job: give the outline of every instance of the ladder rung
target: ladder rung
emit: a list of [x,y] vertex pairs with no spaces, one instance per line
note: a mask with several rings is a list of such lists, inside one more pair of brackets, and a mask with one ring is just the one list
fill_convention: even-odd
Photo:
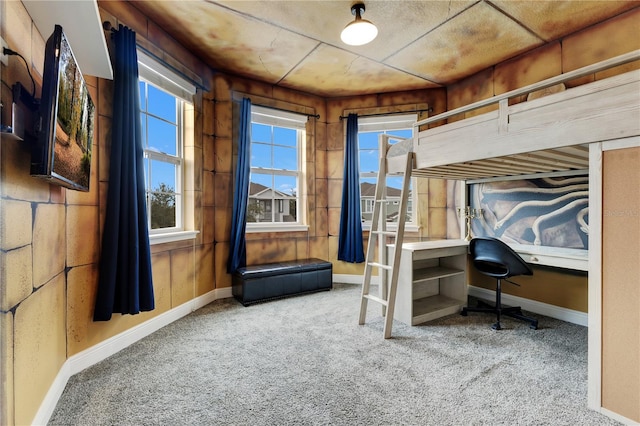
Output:
[[375,202],[380,203],[392,203],[397,202],[398,204],[400,200],[398,199],[376,199]]
[[388,265],[375,262],[369,262],[368,265],[375,267],[381,268],[387,270],[391,270],[394,268],[390,265]]
[[372,230],[369,232],[376,234],[391,236],[395,236],[397,232],[393,231],[386,231],[376,230]]
[[367,294],[363,296],[368,299],[379,303],[385,306],[388,306],[388,302],[385,300],[376,296]]

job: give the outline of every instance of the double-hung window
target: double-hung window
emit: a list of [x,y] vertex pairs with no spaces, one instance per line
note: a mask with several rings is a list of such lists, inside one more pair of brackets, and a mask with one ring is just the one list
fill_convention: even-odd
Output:
[[304,142],[306,138],[305,131],[307,116],[254,105],[251,111],[251,141],[250,180],[247,211],[247,231],[282,230],[289,230],[305,225],[302,216],[304,211],[301,207],[301,186],[304,182],[303,169]]
[[[358,118],[358,137],[361,205],[362,222],[365,229],[371,226],[371,221],[373,214],[376,185],[380,159],[384,153],[379,150],[379,135],[385,134],[397,137],[401,139],[411,138],[413,134],[413,125],[416,121],[416,114],[408,114],[406,115],[394,115]],[[392,200],[398,199],[387,206],[387,222],[391,229],[398,220],[400,199],[403,176],[388,176],[386,182],[386,199]],[[417,219],[412,207],[416,204],[415,195],[415,183],[413,178],[410,182],[406,220],[406,226],[417,226]],[[398,140],[391,139],[389,143],[394,143]]]
[[193,137],[193,126],[186,125],[185,121],[192,118],[185,119],[185,110],[193,111],[192,99],[195,92],[195,87],[139,50],[138,55],[139,67],[140,116],[141,120],[144,158],[145,187],[150,240],[154,241],[154,236],[180,233],[185,230],[185,203],[184,191],[185,169],[185,140]]

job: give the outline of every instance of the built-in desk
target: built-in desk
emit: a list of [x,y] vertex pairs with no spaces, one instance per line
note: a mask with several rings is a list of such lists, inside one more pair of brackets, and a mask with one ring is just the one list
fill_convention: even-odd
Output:
[[[466,267],[467,267],[468,242],[464,240],[435,240],[407,243],[402,244],[402,249],[394,315],[395,319],[410,325],[415,325],[460,312],[461,308],[467,304],[468,293]],[[527,245],[509,244],[528,264],[539,265],[584,271],[588,270],[588,250],[583,250]],[[389,258],[393,257],[394,244],[387,245]]]
[[[467,302],[466,263],[467,263],[468,242],[463,240],[439,240],[425,242],[403,243],[394,314],[395,319],[410,325],[414,325],[459,312]],[[389,256],[393,255],[394,245],[388,245]]]
[[516,251],[528,264],[547,266],[568,269],[583,271],[588,271],[588,250],[575,249],[555,247],[528,245],[524,245],[509,243],[509,246]]

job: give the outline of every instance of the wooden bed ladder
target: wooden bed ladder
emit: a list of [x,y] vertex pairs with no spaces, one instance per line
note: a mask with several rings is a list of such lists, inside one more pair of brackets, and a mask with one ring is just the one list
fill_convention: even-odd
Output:
[[[375,192],[374,207],[365,262],[365,267],[361,297],[359,324],[363,325],[366,319],[367,307],[369,300],[382,304],[382,314],[385,318],[383,333],[385,339],[390,338],[394,314],[396,294],[400,264],[400,258],[408,204],[409,183],[414,162],[414,155],[411,148],[406,152],[392,158],[388,157],[389,149],[393,146],[388,143],[390,136],[381,134],[380,147],[388,154],[381,157]],[[387,199],[386,181],[387,175],[403,175],[400,199]],[[399,202],[397,227],[395,231],[387,231],[387,205]],[[380,279],[379,296],[370,293],[370,287],[373,268],[377,268]],[[393,238],[395,247],[391,260],[387,259],[387,238]],[[374,261],[377,243],[379,262]],[[412,139],[406,139],[407,144],[412,143]]]

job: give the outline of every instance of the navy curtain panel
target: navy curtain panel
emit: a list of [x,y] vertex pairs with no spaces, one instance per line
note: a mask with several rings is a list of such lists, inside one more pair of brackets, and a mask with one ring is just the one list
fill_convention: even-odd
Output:
[[364,261],[363,239],[362,232],[360,200],[359,166],[358,151],[358,142],[357,138],[358,132],[357,114],[349,114],[347,121],[346,141],[342,200],[339,233],[338,260],[354,263],[360,263]]
[[101,251],[99,283],[94,313],[94,321],[109,321],[113,313],[133,314],[154,309],[154,294],[153,290],[145,192],[138,72],[136,45],[136,33],[121,25],[113,35],[115,48],[114,67],[112,130],[109,177],[106,212]]
[[230,251],[227,266],[227,273],[234,273],[238,268],[246,266],[246,242],[245,238],[250,172],[250,153],[251,131],[251,101],[247,98],[243,98],[240,108],[240,118],[238,140],[238,147],[237,164],[235,176],[235,186],[233,204],[230,241]]

